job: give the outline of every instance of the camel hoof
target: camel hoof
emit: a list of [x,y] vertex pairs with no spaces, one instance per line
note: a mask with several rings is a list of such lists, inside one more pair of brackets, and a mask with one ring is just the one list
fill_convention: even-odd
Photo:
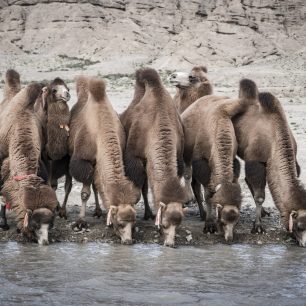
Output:
[[72,229],[77,232],[84,230],[86,230],[88,228],[88,224],[85,220],[81,219],[78,220],[74,223],[72,225]]
[[254,221],[254,225],[251,231],[252,234],[261,234],[265,233],[265,229],[260,225],[256,225]]
[[94,211],[93,217],[101,218],[100,217],[102,216],[102,212],[101,208],[96,208]]
[[204,233],[212,233],[212,234],[217,232],[217,226],[215,222],[211,221],[206,221],[205,224],[205,226],[203,230]]
[[58,214],[60,218],[65,218],[63,219],[67,220],[67,215],[66,208],[64,208],[60,207],[58,211],[60,212]]
[[0,221],[0,230],[5,231],[9,230],[9,226],[8,226],[6,218],[1,218]]
[[265,217],[266,216],[270,217],[270,212],[269,212],[262,207],[261,213],[261,217]]

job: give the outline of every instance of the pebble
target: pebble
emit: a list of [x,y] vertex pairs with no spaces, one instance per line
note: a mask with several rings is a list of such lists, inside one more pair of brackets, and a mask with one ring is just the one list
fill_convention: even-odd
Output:
[[260,240],[258,240],[257,243],[258,245],[262,245],[264,243]]
[[186,232],[189,236],[191,233],[191,231],[190,230],[186,230]]
[[187,236],[186,237],[187,242],[189,242],[193,239],[191,234],[190,234]]
[[139,231],[139,227],[135,227],[135,232],[138,233]]
[[159,240],[157,239],[152,240],[155,242],[153,243],[159,243]]

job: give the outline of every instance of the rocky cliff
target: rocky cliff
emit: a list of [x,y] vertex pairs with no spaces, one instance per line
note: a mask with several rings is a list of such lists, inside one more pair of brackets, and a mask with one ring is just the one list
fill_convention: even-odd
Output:
[[284,57],[294,58],[293,64],[305,66],[306,26],[306,4],[305,0],[155,0],[66,0],[62,1],[50,0],[0,0],[0,71],[12,67],[30,72],[69,71],[77,72],[87,70],[93,70],[104,74],[133,72],[135,68],[145,64],[160,69],[168,69],[185,68],[198,63],[209,63],[209,67],[241,66]]

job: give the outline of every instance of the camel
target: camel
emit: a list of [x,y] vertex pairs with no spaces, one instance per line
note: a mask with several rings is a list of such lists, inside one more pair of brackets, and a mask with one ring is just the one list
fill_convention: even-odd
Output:
[[[34,104],[42,89],[43,84],[32,83],[18,92],[1,111],[0,117],[0,155],[2,164],[1,171],[3,183],[3,187],[1,191],[5,199],[16,213],[16,217],[18,222],[17,226],[19,230],[29,238],[33,240],[37,240],[39,244],[48,244],[48,231],[53,227],[54,213],[57,203],[55,192],[48,186],[47,186],[42,178],[38,176],[42,146],[42,132],[41,123],[34,111]],[[5,209],[1,209],[1,228],[8,229],[5,213]]]
[[182,124],[178,113],[171,97],[163,85],[158,74],[154,69],[144,68],[136,71],[136,81],[134,97],[132,102],[124,113],[120,117],[127,135],[127,141],[125,153],[125,168],[127,176],[133,181],[138,188],[142,189],[146,207],[148,209],[147,195],[149,183],[152,191],[155,208],[157,212],[155,224],[161,229],[164,235],[164,245],[172,247],[175,245],[175,235],[176,229],[182,221],[185,211],[183,204],[188,201],[188,196],[184,186],[183,172],[184,172],[183,154],[184,146],[184,137]]
[[72,178],[69,172],[69,166],[70,158],[68,154],[68,144],[69,130],[70,112],[67,103],[70,99],[69,89],[63,80],[59,78],[55,78],[52,82],[43,88],[43,92],[36,101],[34,108],[42,122],[44,139],[44,149],[42,153],[43,160],[47,168],[48,176],[48,182],[55,191],[57,188],[57,183],[59,178],[65,175],[65,197],[62,206],[58,208],[60,217],[67,218],[66,210],[66,206],[72,186]]
[[249,106],[254,104],[258,95],[256,84],[252,81],[244,78],[240,83],[240,92],[239,99],[230,99],[226,97],[220,97],[211,95],[202,97],[195,102],[184,111],[181,116],[184,128],[185,142],[184,158],[187,168],[192,168],[193,184],[193,189],[201,212],[202,206],[201,184],[206,187],[205,194],[207,206],[207,212],[204,231],[215,232],[218,227],[224,232],[225,240],[229,242],[233,240],[233,230],[238,221],[240,212],[241,202],[241,190],[239,185],[235,179],[234,166],[234,162],[238,146],[231,118],[236,115],[245,111]]
[[253,231],[260,233],[264,231],[261,221],[262,211],[262,207],[265,197],[266,179],[275,204],[279,210],[284,224],[289,232],[291,232],[301,246],[306,247],[306,190],[301,184],[298,178],[300,170],[296,158],[297,146],[294,138],[287,121],[285,113],[280,103],[276,97],[269,93],[259,93],[259,103],[252,106],[242,115],[238,115],[233,118],[233,121],[238,142],[238,156],[245,160],[246,181],[253,195],[256,205],[256,218]]
[[104,207],[108,210],[107,217],[107,226],[113,225],[116,234],[120,237],[123,244],[132,244],[132,230],[135,224],[136,218],[136,213],[134,206],[139,200],[140,196],[140,192],[129,179],[125,176],[123,160],[123,151],[125,147],[126,139],[123,127],[106,94],[104,81],[99,79],[80,77],[77,82],[78,101],[72,110],[71,115],[69,148],[71,157],[70,166],[70,173],[76,180],[83,183],[81,196],[82,200],[82,206],[76,226],[81,229],[87,226],[85,219],[85,215],[86,203],[90,195],[90,185],[93,184],[97,189],[102,199]]
[[190,73],[181,72],[177,72],[170,75],[169,80],[171,84],[177,87],[177,91],[174,97],[174,101],[180,114],[184,112],[186,108],[198,99],[206,95],[211,95],[213,92],[212,86],[207,76],[207,68],[203,66],[194,66]]

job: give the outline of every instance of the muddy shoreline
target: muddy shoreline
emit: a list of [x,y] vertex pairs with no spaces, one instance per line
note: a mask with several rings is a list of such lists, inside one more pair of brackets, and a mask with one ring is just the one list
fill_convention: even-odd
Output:
[[[120,239],[114,233],[112,229],[106,226],[106,211],[100,219],[93,217],[94,208],[94,204],[90,203],[87,213],[88,229],[81,232],[75,232],[72,228],[72,224],[77,218],[79,207],[78,205],[68,206],[68,218],[67,220],[56,217],[54,228],[50,232],[50,243],[65,243],[69,242],[78,243],[98,242],[114,244],[120,244]],[[273,207],[266,208],[270,215],[264,218],[263,222],[266,232],[262,234],[252,234],[251,231],[255,214],[255,208],[248,204],[241,209],[241,216],[234,235],[234,239],[233,243],[246,244],[254,244],[258,245],[267,244],[296,245],[295,241],[291,238],[282,225],[278,211]],[[182,224],[177,232],[176,241],[177,246],[187,245],[194,246],[202,246],[220,243],[225,243],[224,238],[221,234],[209,234],[203,233],[204,222],[200,220],[197,206],[194,204],[189,207],[189,210]],[[143,202],[137,203],[137,220],[134,235],[134,243],[139,244],[163,244],[163,239],[156,227],[153,220],[143,221]],[[0,242],[16,241],[23,243],[27,242],[25,238],[17,232],[16,224],[14,218],[14,213],[8,211],[8,222],[11,228],[7,231],[0,231]]]

